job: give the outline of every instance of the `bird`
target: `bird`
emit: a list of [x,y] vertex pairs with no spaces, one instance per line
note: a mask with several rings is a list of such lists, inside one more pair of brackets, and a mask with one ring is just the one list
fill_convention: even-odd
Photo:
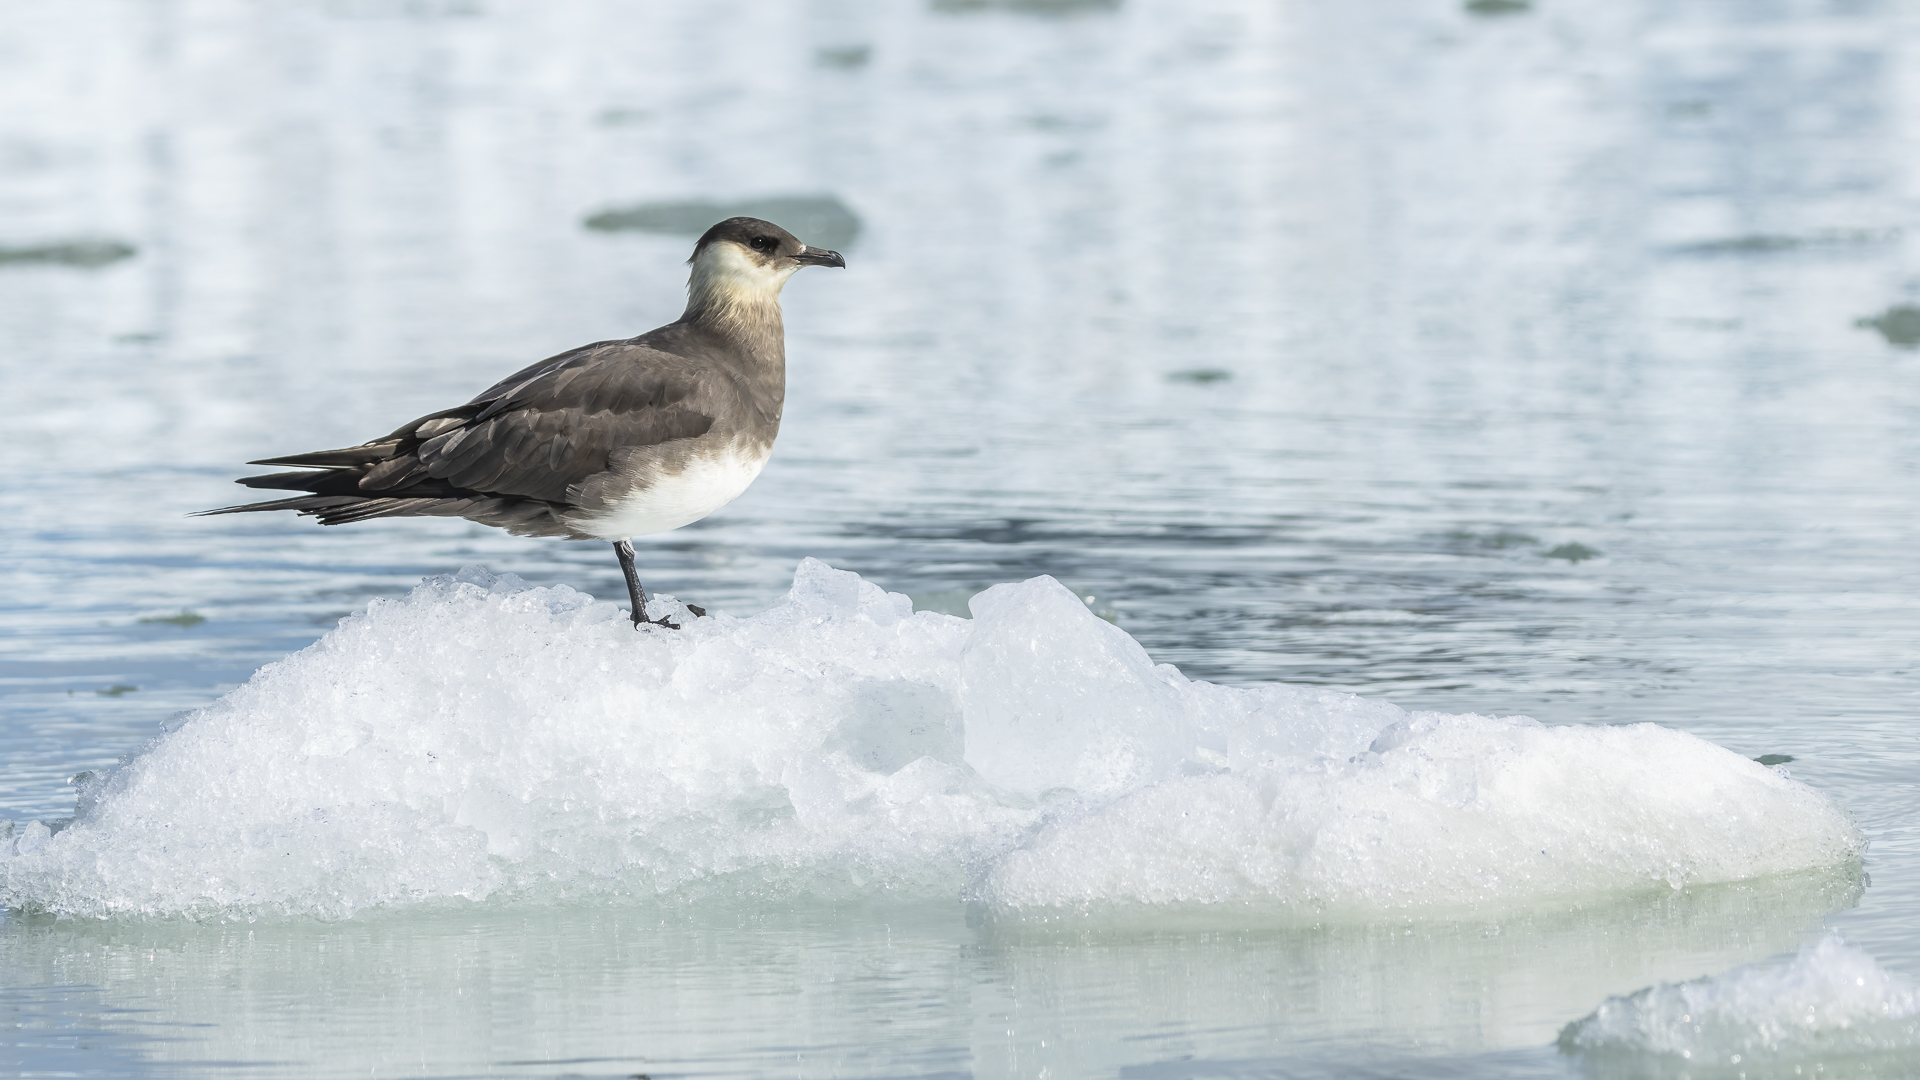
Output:
[[418,417],[383,437],[351,447],[261,459],[247,464],[298,468],[236,480],[247,488],[301,491],[298,496],[202,511],[198,516],[291,509],[327,525],[403,516],[461,517],[517,535],[611,541],[628,589],[633,627],[678,625],[646,616],[646,596],[636,568],[632,538],[676,529],[707,516],[742,494],[767,463],[781,422],[785,388],[784,330],[779,294],[791,275],[806,266],[846,267],[841,253],[806,245],[775,223],[751,217],[733,217],[716,223],[698,238],[689,261],[688,302],[680,319],[632,338],[591,343],[545,359],[504,378],[466,403]]

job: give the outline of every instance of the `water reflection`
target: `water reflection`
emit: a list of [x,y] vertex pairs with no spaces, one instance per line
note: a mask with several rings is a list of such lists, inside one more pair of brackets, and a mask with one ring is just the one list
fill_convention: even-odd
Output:
[[1307,929],[967,923],[962,910],[946,905],[817,909],[473,908],[335,923],[107,923],[12,917],[1,930],[18,981],[48,987],[11,1001],[39,1029],[100,1032],[100,1049],[64,1048],[66,1062],[134,1057],[155,1074],[202,1070],[261,1077],[310,1075],[316,1061],[337,1076],[422,1071],[537,1077],[570,1066],[585,1074],[850,1075],[1094,1076],[1145,1066],[1155,1076],[1188,1061],[1238,1061],[1273,1074],[1272,1047],[1365,1042],[1370,1056],[1457,1055],[1464,1064],[1515,1050],[1544,1070],[1557,1027],[1591,1006],[1593,987],[1617,993],[1794,949],[1826,911],[1858,900],[1858,874],[1828,874],[1685,892],[1476,923],[1397,923]]

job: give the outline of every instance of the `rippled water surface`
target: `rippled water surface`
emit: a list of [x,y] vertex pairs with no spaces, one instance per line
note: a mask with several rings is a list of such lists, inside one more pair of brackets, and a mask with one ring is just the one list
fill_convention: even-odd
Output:
[[1920,978],[1920,768],[1916,509],[1920,496],[1920,24],[1894,2],[1466,3],[995,2],[643,4],[477,0],[7,4],[0,40],[0,627],[0,817],[57,821],[74,813],[73,774],[105,767],[370,601],[471,563],[617,598],[620,578],[606,545],[522,540],[461,522],[402,520],[325,530],[291,516],[186,517],[234,501],[247,459],[363,441],[567,346],[642,332],[679,314],[691,220],[739,209],[780,214],[809,241],[842,244],[849,270],[804,272],[786,290],[790,393],[777,455],[748,495],[703,523],[639,544],[648,585],[738,615],[773,604],[811,555],[950,613],[988,585],[1050,573],[1194,679],[1316,684],[1428,709],[1679,727],[1749,756],[1774,755],[1850,812],[1872,842],[1863,878],[1760,882],[1479,921],[1291,928],[1006,926],[957,905],[515,908],[380,912],[338,923],[108,922],[10,914],[0,926],[0,1065],[25,1075],[450,1076],[1562,1076],[1581,1069],[1552,1040],[1606,997],[1791,951],[1830,928],[1904,978]]

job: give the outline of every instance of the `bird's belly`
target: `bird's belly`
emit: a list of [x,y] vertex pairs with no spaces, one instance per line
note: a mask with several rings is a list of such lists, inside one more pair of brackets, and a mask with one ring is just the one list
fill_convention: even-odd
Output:
[[679,473],[657,475],[652,482],[612,501],[607,508],[569,520],[570,528],[608,541],[674,530],[708,515],[741,495],[763,469],[768,454],[727,453],[692,461]]

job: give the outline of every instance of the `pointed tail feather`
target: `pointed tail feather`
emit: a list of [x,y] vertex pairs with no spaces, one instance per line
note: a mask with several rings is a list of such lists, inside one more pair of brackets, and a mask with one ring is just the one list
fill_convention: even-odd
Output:
[[233,506],[192,513],[188,516],[214,516],[245,512],[281,510],[296,510],[311,514],[328,508],[351,505],[365,500],[352,496],[325,495],[299,497]]
[[266,474],[238,479],[236,483],[253,488],[304,491],[313,495],[349,497],[356,501],[375,499],[428,499],[471,498],[478,494],[423,475],[402,486],[367,486],[365,473],[355,470],[325,470]]
[[291,455],[247,462],[248,464],[312,468],[334,470],[365,467],[392,457],[400,445],[399,439],[388,439],[353,447]]
[[470,492],[447,493],[417,490],[397,495],[383,491],[377,496],[334,494],[317,494],[227,507],[198,512],[190,516],[214,516],[246,512],[292,510],[318,520],[323,525],[338,525],[377,518],[409,516],[462,517],[524,536],[543,536],[588,539],[593,538],[576,532],[557,515],[558,506],[540,500],[493,496]]
[[358,474],[346,475],[339,469],[319,472],[310,471],[277,473],[239,478],[234,482],[252,488],[296,490],[322,494],[360,494],[357,483]]

